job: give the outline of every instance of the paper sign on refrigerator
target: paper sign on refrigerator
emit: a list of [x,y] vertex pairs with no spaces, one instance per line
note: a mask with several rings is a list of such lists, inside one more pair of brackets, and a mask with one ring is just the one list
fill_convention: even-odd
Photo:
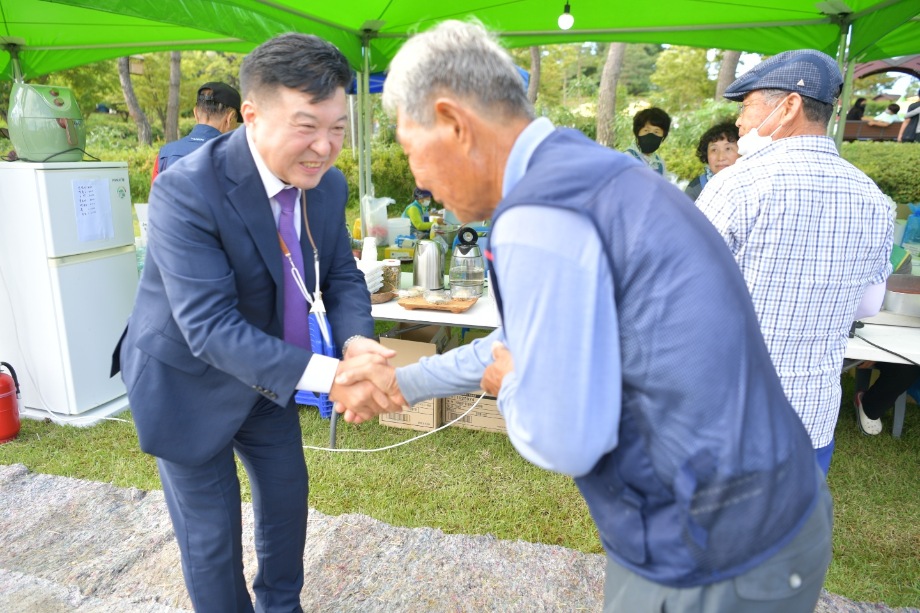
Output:
[[109,179],[80,179],[72,182],[78,238],[79,242],[89,242],[114,238],[114,230],[111,204],[109,196]]

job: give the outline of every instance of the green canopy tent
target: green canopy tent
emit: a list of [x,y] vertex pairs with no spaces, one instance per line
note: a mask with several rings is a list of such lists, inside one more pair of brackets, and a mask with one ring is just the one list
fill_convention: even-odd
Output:
[[89,63],[111,58],[139,53],[191,49],[219,50],[244,52],[253,47],[251,40],[227,36],[198,26],[182,26],[152,19],[124,14],[102,12],[89,8],[50,3],[39,0],[0,0],[0,78],[13,78],[13,69],[10,61],[13,54],[17,54],[23,77],[27,79]]
[[202,27],[236,38],[260,42],[273,33],[287,30],[314,33],[338,45],[356,68],[364,68],[366,58],[371,71],[384,70],[404,39],[444,19],[475,16],[512,46],[588,41],[665,43],[773,54],[790,49],[811,47],[836,55],[849,26],[854,26],[849,56],[861,61],[915,53],[920,28],[918,0],[828,0],[820,3],[797,0],[661,0],[651,3],[633,3],[627,8],[613,7],[609,0],[569,0],[575,24],[571,31],[558,29],[557,19],[565,3],[560,0],[454,0],[440,5],[418,0],[347,0],[337,3],[319,3],[306,0],[130,0],[48,0],[48,4],[78,6],[112,13],[162,21],[185,27]]

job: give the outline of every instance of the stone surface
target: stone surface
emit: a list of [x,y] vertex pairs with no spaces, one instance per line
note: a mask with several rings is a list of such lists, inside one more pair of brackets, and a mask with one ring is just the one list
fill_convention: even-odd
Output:
[[[448,535],[431,528],[398,528],[362,515],[328,516],[311,509],[305,558],[306,583],[301,597],[304,611],[369,612],[420,611],[601,611],[605,557],[555,546],[497,539],[491,536]],[[0,611],[26,611],[32,613],[172,613],[192,610],[183,583],[178,554],[162,492],[120,488],[108,484],[32,473],[22,465],[0,466]],[[879,612],[893,611],[881,604],[857,603],[825,592],[817,610],[822,613]],[[246,573],[250,583],[255,570],[251,507],[245,504],[243,534]]]

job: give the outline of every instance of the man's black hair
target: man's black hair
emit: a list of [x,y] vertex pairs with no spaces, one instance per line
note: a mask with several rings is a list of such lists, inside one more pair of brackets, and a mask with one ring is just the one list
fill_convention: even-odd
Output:
[[662,129],[663,133],[663,137],[667,137],[671,122],[671,118],[666,112],[661,109],[656,107],[652,107],[638,112],[634,117],[633,122],[633,129],[634,135],[638,137],[638,133],[647,122]]
[[813,98],[806,96],[801,96],[803,103],[803,111],[805,116],[808,121],[827,125],[834,113],[834,105],[828,104]]
[[346,58],[334,45],[315,36],[296,33],[286,33],[265,42],[245,57],[240,68],[240,80],[243,97],[248,97],[253,91],[272,90],[280,86],[298,90],[312,96],[311,102],[321,102],[333,96],[337,88],[349,89],[353,80],[353,72]]

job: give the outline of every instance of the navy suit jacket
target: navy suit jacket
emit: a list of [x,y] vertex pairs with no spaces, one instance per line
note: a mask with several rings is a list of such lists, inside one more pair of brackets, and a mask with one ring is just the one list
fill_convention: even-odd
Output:
[[[159,176],[151,189],[147,256],[134,307],[118,356],[141,446],[143,451],[179,464],[197,465],[209,459],[230,442],[256,403],[263,398],[294,410],[294,389],[313,353],[283,341],[283,259],[270,203],[241,127],[203,145]],[[347,185],[342,172],[332,167],[315,188],[306,192],[308,221],[320,255],[321,290],[337,348],[353,335],[374,336],[369,296],[363,274],[356,268],[344,219]],[[300,228],[307,289],[315,288],[313,251],[304,228]]]

